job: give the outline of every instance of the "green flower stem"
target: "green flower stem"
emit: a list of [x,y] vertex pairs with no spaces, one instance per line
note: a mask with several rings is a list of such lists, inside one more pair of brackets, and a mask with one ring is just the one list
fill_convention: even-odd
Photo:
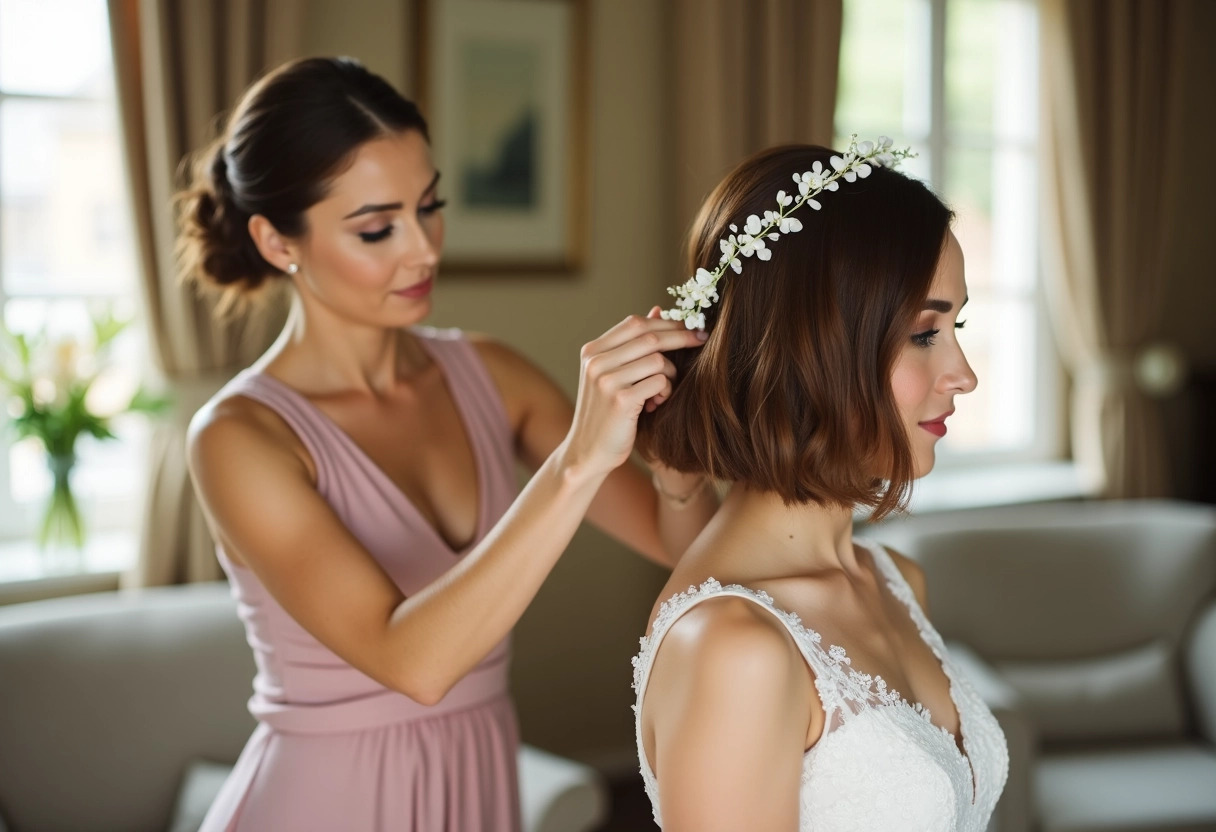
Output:
[[70,486],[70,476],[76,461],[75,454],[48,456],[48,464],[53,476],[53,488],[39,532],[38,539],[39,547],[45,550],[50,543],[68,543],[78,550],[83,548],[84,540],[84,526],[77,502]]

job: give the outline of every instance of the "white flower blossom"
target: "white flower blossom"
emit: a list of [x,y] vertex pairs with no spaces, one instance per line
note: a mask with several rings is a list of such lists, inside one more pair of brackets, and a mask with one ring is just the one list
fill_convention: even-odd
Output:
[[805,205],[820,211],[821,203],[814,198],[825,191],[838,191],[840,178],[850,182],[869,176],[873,166],[890,167],[913,155],[908,148],[893,149],[891,138],[880,136],[877,141],[858,142],[854,134],[844,155],[833,155],[829,158],[830,172],[819,160],[812,164],[811,170],[791,175],[798,188],[799,198],[780,190],[776,194],[777,210],[764,210],[763,217],[751,213],[744,222],[742,234],[737,224],[729,224],[730,235],[719,241],[720,257],[716,271],[701,268],[681,286],[668,288],[667,292],[676,298],[676,307],[662,312],[662,319],[682,321],[688,329],[705,329],[704,310],[720,300],[717,285],[729,267],[736,275],[742,272],[741,256],[767,261],[773,256],[765,241],[778,242],[782,234],[796,233],[804,228],[802,222],[789,214]]

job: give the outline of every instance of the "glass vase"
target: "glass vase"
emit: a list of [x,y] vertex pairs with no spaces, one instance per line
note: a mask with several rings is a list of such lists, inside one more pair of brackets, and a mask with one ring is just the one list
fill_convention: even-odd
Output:
[[65,555],[72,554],[74,560],[79,560],[84,544],[84,525],[75,496],[71,488],[71,475],[76,462],[75,454],[48,455],[47,461],[52,477],[52,490],[38,534],[38,545],[44,553],[58,552]]

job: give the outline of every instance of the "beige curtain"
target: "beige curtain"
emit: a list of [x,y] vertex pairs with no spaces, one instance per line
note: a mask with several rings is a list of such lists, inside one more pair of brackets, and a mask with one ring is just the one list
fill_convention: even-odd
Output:
[[192,492],[184,452],[185,429],[192,415],[224,382],[266,348],[282,324],[284,304],[273,298],[242,317],[220,325],[212,314],[212,304],[179,286],[174,266],[175,228],[170,199],[179,183],[175,174],[183,157],[215,136],[219,115],[232,107],[245,87],[264,70],[300,54],[303,0],[110,0],[109,9],[128,173],[131,185],[149,340],[153,357],[175,400],[174,415],[158,425],[154,437],[139,561],[128,582],[140,586],[216,579],[221,577],[212,542]]
[[811,143],[831,145],[843,14],[841,0],[671,0],[669,6],[670,88],[674,148],[670,148],[676,216],[681,232],[688,226],[705,196],[728,171],[753,152],[782,143]]
[[1041,129],[1044,265],[1055,332],[1074,384],[1071,412],[1074,455],[1103,496],[1128,498],[1166,496],[1169,489],[1161,414],[1146,388],[1145,359],[1162,355],[1161,313],[1167,277],[1164,271],[1172,206],[1176,205],[1182,154],[1180,135],[1183,78],[1182,47],[1192,10],[1188,0],[1041,0],[1043,111]]

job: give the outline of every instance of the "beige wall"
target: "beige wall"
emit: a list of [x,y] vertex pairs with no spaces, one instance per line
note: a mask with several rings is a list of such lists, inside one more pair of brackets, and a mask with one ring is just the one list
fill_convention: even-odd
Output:
[[303,39],[306,54],[350,56],[358,59],[373,71],[381,75],[399,89],[406,91],[409,79],[406,69],[409,64],[406,51],[410,15],[407,2],[399,0],[305,0],[306,6]]
[[[560,276],[461,276],[441,279],[432,323],[491,333],[526,353],[574,395],[577,385],[579,347],[625,316],[664,301],[664,286],[676,281],[663,272],[659,261],[671,262],[672,232],[666,228],[658,136],[663,135],[660,84],[660,5],[647,0],[616,0],[590,3],[590,224],[587,265],[579,274]],[[631,658],[664,574],[593,529],[584,527],[516,630],[513,682],[525,740],[555,751],[602,761],[632,752]],[[312,0],[306,31],[308,52],[353,55],[407,91],[411,59],[405,48],[411,16],[396,0]]]

